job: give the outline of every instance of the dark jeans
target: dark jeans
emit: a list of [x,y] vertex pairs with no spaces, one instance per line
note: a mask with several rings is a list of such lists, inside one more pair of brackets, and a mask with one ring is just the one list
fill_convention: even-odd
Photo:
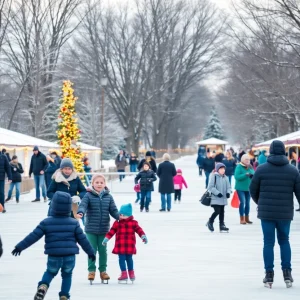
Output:
[[289,241],[289,237],[290,227],[291,221],[285,220],[279,220],[275,221],[267,220],[261,220],[261,224],[264,237],[264,243],[263,254],[265,269],[267,271],[273,271],[274,265],[274,255],[275,235],[275,231],[277,231],[277,240],[280,247],[281,259],[281,263],[282,269],[291,269],[291,249]]
[[240,203],[239,210],[240,216],[249,216],[250,208],[250,195],[249,191],[241,191],[237,190],[238,195]]
[[202,167],[199,166],[199,176],[202,176],[203,171]]
[[137,198],[136,200],[137,202],[141,200],[141,192],[137,192],[136,194]]
[[209,220],[210,220],[211,223],[213,223],[216,217],[219,215],[219,220],[220,224],[224,223],[225,207],[224,205],[212,205],[212,206],[214,210],[214,211]]
[[206,187],[204,188],[207,188],[208,187],[209,177],[211,173],[212,172],[209,172],[205,171],[206,181],[205,180]]
[[[133,256],[129,254],[120,254],[118,255],[119,257],[119,263],[121,271],[126,271],[128,268],[128,271],[132,271],[133,269]],[[127,264],[127,269],[126,266],[126,262]]]
[[61,291],[58,296],[66,296],[68,299],[71,295],[69,294],[72,282],[72,273],[75,266],[75,255],[70,255],[72,256],[64,256],[60,257],[52,256],[48,256],[47,269],[38,285],[45,284],[49,287],[51,282],[53,279],[58,273],[61,268],[62,283],[61,287]]
[[166,208],[166,203],[167,205],[167,209],[170,210],[171,210],[171,194],[161,194],[161,209],[165,210]]
[[[119,175],[120,183],[125,177],[125,175],[123,174],[121,175]],[[125,170],[118,170],[119,173],[121,173],[125,172]]]
[[130,172],[137,172],[137,165],[135,164],[131,164],[130,167]]
[[181,189],[177,190],[176,188],[175,193],[175,202],[177,200],[181,201]]
[[46,189],[48,190],[49,187],[52,180],[52,177],[54,173],[45,172],[45,179]]
[[141,191],[141,196],[140,209],[143,209],[145,207],[147,209],[149,209],[149,204],[151,200],[151,191]]
[[2,205],[4,209],[5,194],[4,190],[5,186],[5,182],[4,180],[0,180],[0,202]]
[[232,182],[232,175],[227,175],[227,176],[229,180],[230,186]]

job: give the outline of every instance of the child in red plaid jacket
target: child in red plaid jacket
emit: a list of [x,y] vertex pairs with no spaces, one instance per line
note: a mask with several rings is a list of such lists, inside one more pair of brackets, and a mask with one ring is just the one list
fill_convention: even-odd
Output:
[[[132,215],[132,204],[121,205],[120,212],[120,221],[115,221],[110,231],[106,235],[103,241],[103,245],[106,245],[109,240],[116,234],[115,247],[111,253],[118,254],[119,258],[119,263],[121,271],[121,275],[118,279],[120,283],[126,282],[127,284],[128,276],[132,282],[135,280],[135,276],[133,266],[133,254],[136,254],[136,241],[135,232],[139,235],[145,244],[149,243],[143,229],[139,225]],[[126,273],[128,268],[128,274]],[[126,262],[127,264],[127,270],[126,267]]]

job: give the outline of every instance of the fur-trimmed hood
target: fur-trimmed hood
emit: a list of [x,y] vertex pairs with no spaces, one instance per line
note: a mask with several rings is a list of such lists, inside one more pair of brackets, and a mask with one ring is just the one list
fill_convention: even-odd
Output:
[[76,172],[74,170],[71,174],[67,179],[62,173],[61,169],[59,169],[53,174],[52,179],[57,183],[63,183],[67,185],[68,186],[70,186],[69,182],[76,179],[78,176]]

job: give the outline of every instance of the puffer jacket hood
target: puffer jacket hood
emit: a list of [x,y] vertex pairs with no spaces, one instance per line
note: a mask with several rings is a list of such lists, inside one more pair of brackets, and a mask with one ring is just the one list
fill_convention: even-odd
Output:
[[70,195],[68,193],[57,191],[53,196],[53,197],[51,201],[50,212],[50,216],[56,217],[59,216],[65,216],[69,217],[71,213],[72,207],[72,199]]
[[267,160],[267,162],[277,166],[282,166],[290,163],[285,155],[285,148],[284,144],[280,141],[278,140],[274,140],[270,146],[270,155]]

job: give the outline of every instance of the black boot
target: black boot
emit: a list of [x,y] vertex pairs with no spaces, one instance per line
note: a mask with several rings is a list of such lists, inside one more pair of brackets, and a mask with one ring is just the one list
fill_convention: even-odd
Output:
[[214,231],[213,223],[209,220],[206,225],[211,232],[215,232]]
[[274,279],[274,271],[267,271],[264,280],[263,278],[263,282],[265,286],[265,287],[272,288],[272,286]]
[[11,200],[11,198],[7,198],[6,200],[5,198],[5,202],[7,202]]
[[291,273],[291,269],[284,269],[283,271],[283,275],[285,283],[286,283],[286,287],[288,288],[292,287],[292,285],[293,281],[294,281]]
[[300,208],[299,208],[294,211],[296,211],[300,212]]
[[225,223],[220,223],[220,231],[221,233],[224,232],[228,233],[229,231],[229,227],[228,229],[225,225]]

